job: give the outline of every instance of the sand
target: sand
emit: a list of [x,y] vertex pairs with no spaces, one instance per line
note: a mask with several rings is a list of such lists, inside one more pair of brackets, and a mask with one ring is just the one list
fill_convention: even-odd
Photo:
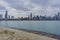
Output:
[[34,34],[32,33],[30,33],[23,31],[15,29],[8,28],[4,28],[0,27],[0,40],[56,40],[58,39],[51,38],[46,36]]

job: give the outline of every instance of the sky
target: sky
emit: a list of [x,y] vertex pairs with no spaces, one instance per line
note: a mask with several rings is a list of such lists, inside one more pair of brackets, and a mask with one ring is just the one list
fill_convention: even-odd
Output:
[[3,14],[4,15],[6,10],[8,10],[8,15],[12,15],[16,17],[23,17],[21,16],[26,17],[32,12],[33,16],[36,15],[42,15],[53,16],[59,12],[60,12],[60,0],[0,0],[0,14]]

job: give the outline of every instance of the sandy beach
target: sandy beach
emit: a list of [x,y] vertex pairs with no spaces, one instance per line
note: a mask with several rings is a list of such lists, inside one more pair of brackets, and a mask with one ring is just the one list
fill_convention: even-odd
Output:
[[34,34],[32,33],[30,33],[23,31],[15,29],[8,28],[4,28],[0,27],[0,40],[59,40],[57,39],[51,38],[46,36]]

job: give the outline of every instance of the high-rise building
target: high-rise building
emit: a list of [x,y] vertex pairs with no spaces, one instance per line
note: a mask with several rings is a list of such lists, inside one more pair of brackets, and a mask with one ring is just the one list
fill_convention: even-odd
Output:
[[10,15],[8,15],[8,19],[10,19]]
[[9,18],[8,17],[8,11],[6,11],[5,15],[5,19]]
[[2,13],[1,15],[0,13],[0,19],[4,18],[3,17]]
[[14,19],[14,16],[11,16],[12,19]]
[[32,13],[30,13],[30,19],[32,19]]
[[58,19],[60,19],[60,13],[59,11],[57,15]]

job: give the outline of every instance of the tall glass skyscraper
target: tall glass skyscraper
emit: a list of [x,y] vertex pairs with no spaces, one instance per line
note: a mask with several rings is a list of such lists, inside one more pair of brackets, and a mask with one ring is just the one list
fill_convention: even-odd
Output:
[[0,19],[4,17],[2,16],[4,15],[0,14]]
[[5,15],[5,19],[9,18],[8,17],[8,11],[6,11]]
[[30,19],[32,19],[32,13],[30,13]]

